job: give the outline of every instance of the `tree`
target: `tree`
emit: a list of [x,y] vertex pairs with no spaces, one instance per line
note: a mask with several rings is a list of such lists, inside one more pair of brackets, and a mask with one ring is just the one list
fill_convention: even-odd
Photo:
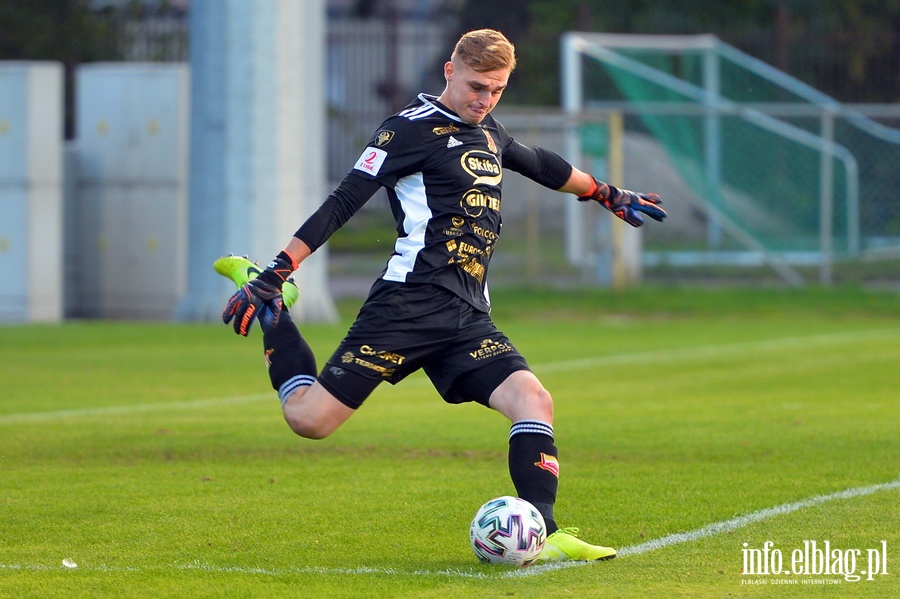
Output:
[[559,35],[566,31],[590,31],[614,33],[673,34],[714,33],[724,41],[785,71],[803,81],[845,102],[900,102],[900,0],[681,0],[522,0],[514,11],[505,0],[470,0],[461,6],[459,13],[462,28],[491,26],[507,32],[516,45],[521,67],[514,75],[517,79],[507,96],[511,102],[558,104]]
[[66,77],[66,138],[73,136],[74,70],[78,64],[91,61],[117,59],[116,38],[110,22],[90,10],[87,0],[4,0],[0,6],[0,60],[50,60],[64,63]]

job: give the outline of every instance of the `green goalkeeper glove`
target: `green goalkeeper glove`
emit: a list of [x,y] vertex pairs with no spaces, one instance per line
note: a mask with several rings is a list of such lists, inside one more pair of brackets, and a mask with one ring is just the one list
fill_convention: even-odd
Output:
[[661,222],[667,215],[666,211],[660,206],[661,202],[660,196],[655,193],[638,193],[628,190],[620,189],[594,179],[594,188],[585,195],[577,197],[579,201],[596,201],[609,210],[618,217],[634,227],[640,227],[644,222],[642,214],[646,214],[655,220]]

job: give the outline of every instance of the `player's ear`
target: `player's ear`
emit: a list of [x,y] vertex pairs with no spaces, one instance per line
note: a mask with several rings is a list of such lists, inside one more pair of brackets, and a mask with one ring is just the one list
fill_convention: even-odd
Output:
[[444,66],[444,72],[445,80],[449,82],[451,80],[453,72],[453,65],[451,61],[447,61]]

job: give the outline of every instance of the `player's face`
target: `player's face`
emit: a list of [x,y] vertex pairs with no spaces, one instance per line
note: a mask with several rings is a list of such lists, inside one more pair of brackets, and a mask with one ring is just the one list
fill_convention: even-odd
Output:
[[497,104],[507,84],[510,73],[508,69],[484,72],[478,72],[461,62],[461,61],[445,63],[445,71],[446,87],[439,100],[454,111],[465,122],[471,124],[479,124],[485,117]]

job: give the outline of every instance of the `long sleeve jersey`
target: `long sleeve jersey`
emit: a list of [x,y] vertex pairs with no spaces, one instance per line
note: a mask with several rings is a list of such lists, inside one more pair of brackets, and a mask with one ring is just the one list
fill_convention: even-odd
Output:
[[573,171],[571,165],[552,151],[519,143],[490,114],[478,125],[467,124],[434,97],[422,94],[401,111],[385,120],[373,135],[353,168],[338,187],[294,235],[315,251],[381,187],[386,189],[398,236],[381,278],[402,283],[427,283],[441,286],[460,296],[478,309],[488,311],[490,307],[487,286],[488,266],[501,232],[501,189],[504,169],[513,170],[551,189],[560,189]]

